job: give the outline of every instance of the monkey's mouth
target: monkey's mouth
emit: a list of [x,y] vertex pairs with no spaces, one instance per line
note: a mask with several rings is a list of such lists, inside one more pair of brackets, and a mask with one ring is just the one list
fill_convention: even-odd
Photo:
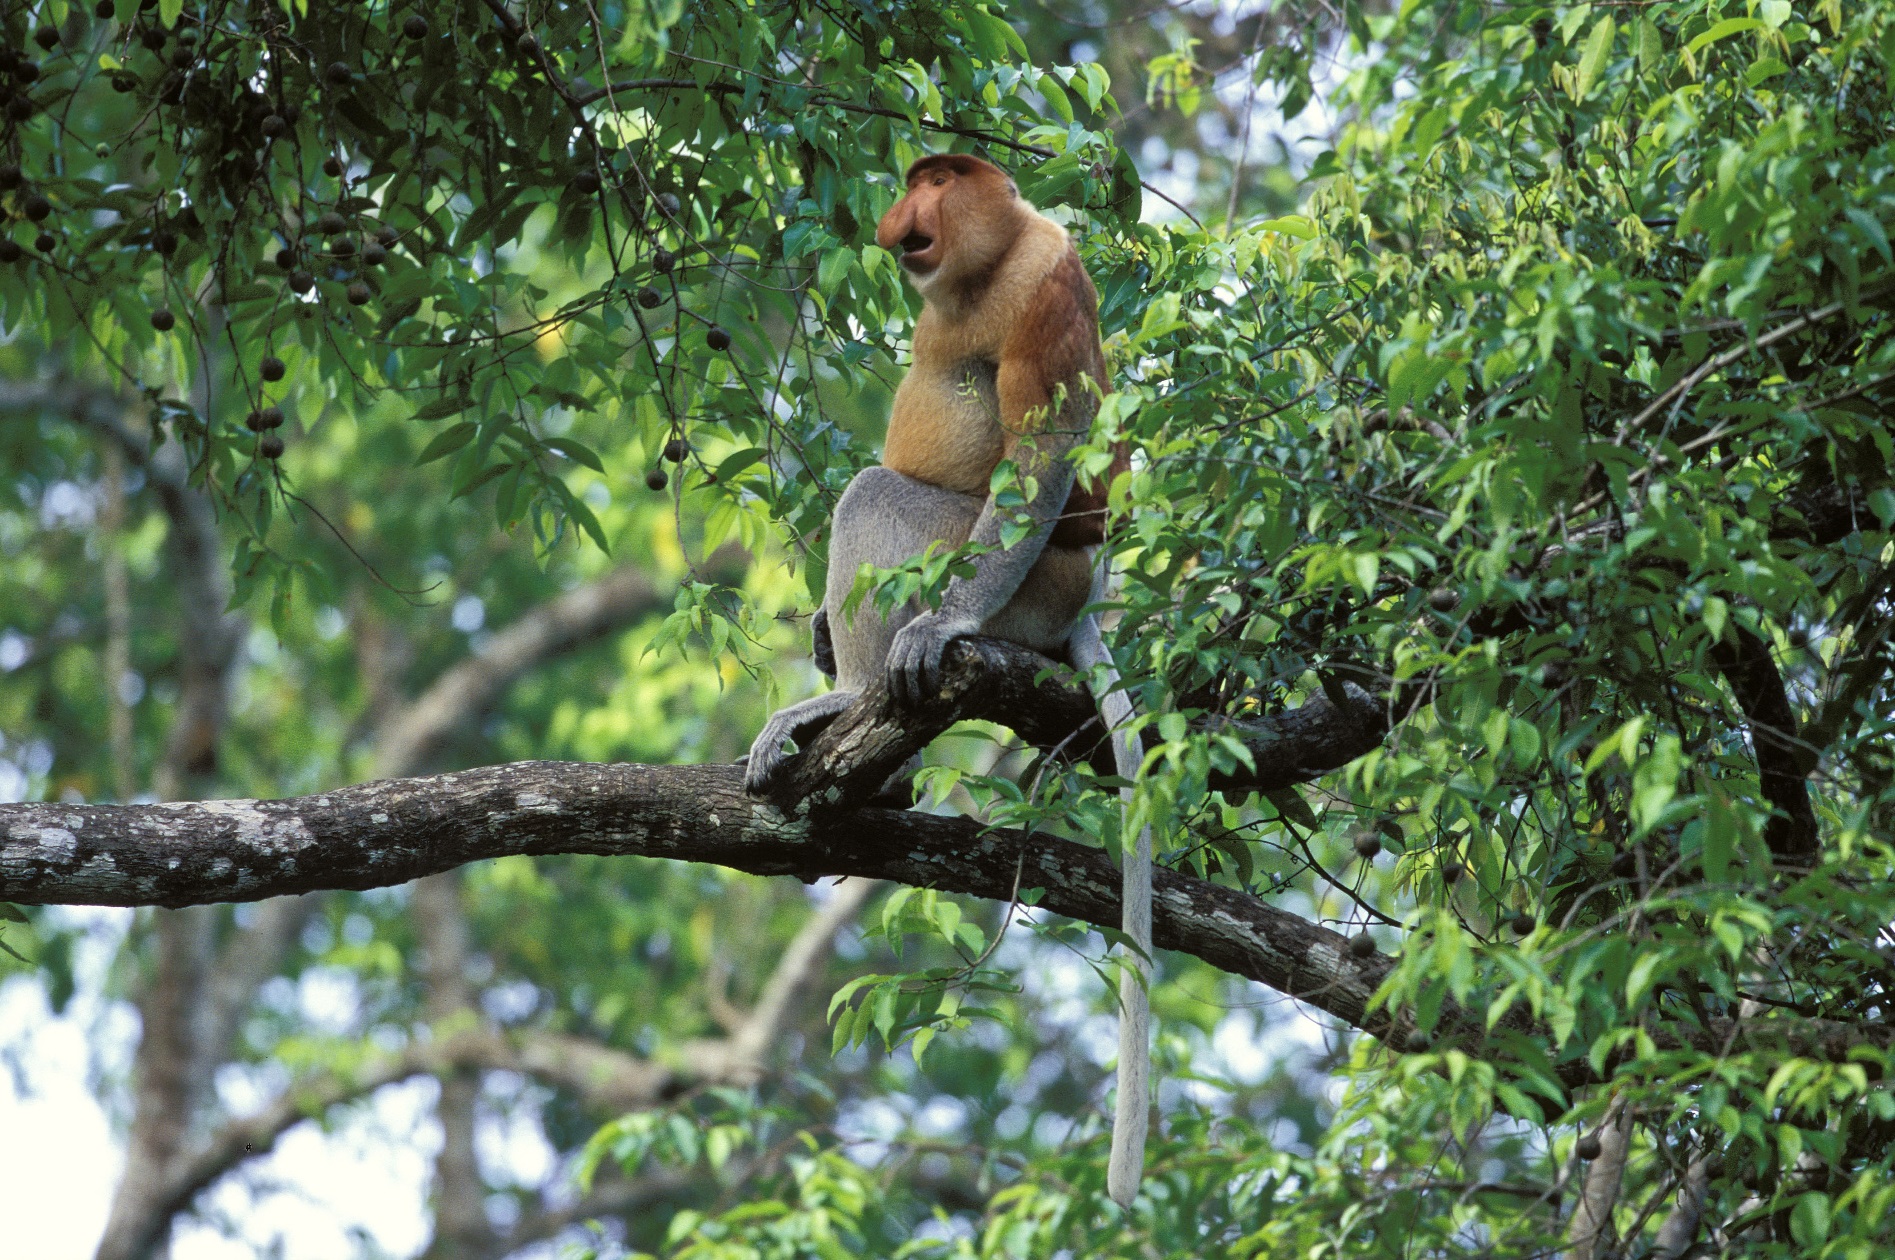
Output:
[[930,268],[937,262],[931,255],[935,243],[934,238],[917,231],[908,233],[899,243],[904,252],[900,260],[903,266],[913,270],[925,270]]

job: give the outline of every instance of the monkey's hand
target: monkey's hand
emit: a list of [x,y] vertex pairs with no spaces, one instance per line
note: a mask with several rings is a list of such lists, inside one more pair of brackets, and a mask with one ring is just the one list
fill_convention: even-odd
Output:
[[942,611],[921,614],[902,628],[893,640],[887,656],[887,678],[889,689],[899,704],[906,706],[916,705],[936,692],[940,679],[942,658],[946,645],[954,639],[979,633],[980,623]]

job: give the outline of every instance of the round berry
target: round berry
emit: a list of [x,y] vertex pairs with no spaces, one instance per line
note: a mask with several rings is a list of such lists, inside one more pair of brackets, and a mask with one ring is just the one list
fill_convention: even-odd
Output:
[[346,231],[348,227],[348,220],[338,212],[328,211],[322,214],[317,221],[316,227],[321,234],[327,236],[336,236]]
[[385,247],[393,247],[400,239],[400,233],[391,226],[384,226],[376,232],[376,240]]
[[139,84],[137,76],[133,72],[120,70],[112,74],[112,85],[115,91],[122,94],[128,94],[136,90]]
[[672,438],[666,442],[663,451],[663,458],[672,463],[681,463],[686,457],[690,450],[689,444],[683,438]]
[[259,128],[262,134],[266,137],[274,138],[284,133],[287,128],[287,122],[281,114],[272,113],[264,116],[260,121]]
[[94,9],[95,17],[100,20],[112,20],[116,15],[116,7],[115,0],[99,0]]
[[676,195],[669,193],[659,194],[656,200],[657,207],[667,218],[676,218],[681,211],[682,207],[680,200]]
[[163,256],[167,257],[174,253],[179,243],[179,239],[176,233],[167,229],[160,229],[153,233],[153,247]]
[[260,410],[252,410],[245,416],[245,426],[253,432],[260,432],[263,428]]
[[174,314],[169,310],[164,308],[160,308],[150,313],[150,322],[152,327],[160,332],[167,332],[175,327],[176,321]]
[[284,453],[285,445],[282,437],[273,433],[263,435],[258,444],[258,452],[265,460],[276,460]]
[[150,26],[143,30],[140,37],[142,43],[145,48],[155,51],[162,49],[167,41],[167,33],[162,27]]
[[417,41],[425,38],[429,32],[429,26],[427,20],[419,15],[412,15],[404,20],[402,30],[407,39]]
[[583,195],[593,195],[600,191],[602,184],[599,176],[595,171],[586,170],[578,173],[573,180],[573,187]]
[[52,212],[51,203],[42,195],[38,193],[28,194],[21,206],[23,212],[27,218],[35,222],[40,222],[46,219]]
[[1348,949],[1352,957],[1359,959],[1364,959],[1376,954],[1375,942],[1370,934],[1365,931],[1350,937]]
[[325,78],[333,85],[340,86],[348,84],[353,76],[352,70],[346,63],[338,61],[330,64],[324,71]]
[[50,253],[56,246],[57,242],[55,237],[47,232],[40,232],[34,241],[34,248],[41,253]]
[[1509,920],[1509,926],[1515,933],[1523,936],[1532,932],[1537,925],[1535,916],[1522,910]]
[[0,263],[10,264],[17,261],[25,255],[22,247],[10,238],[0,236]]
[[1428,1050],[1431,1043],[1429,1038],[1423,1031],[1416,1030],[1409,1033],[1404,1040],[1404,1050],[1408,1053],[1415,1054],[1422,1053]]
[[729,332],[720,326],[713,325],[706,334],[706,342],[711,350],[719,352],[728,350],[731,344],[731,336]]
[[673,251],[661,248],[653,253],[652,262],[653,270],[659,274],[670,274],[676,266],[678,255]]
[[666,488],[668,481],[667,475],[661,467],[654,467],[646,474],[645,483],[649,489],[655,492],[662,491]]
[[300,269],[291,272],[288,281],[288,285],[293,292],[300,294],[309,292],[315,286],[315,277],[310,271]]
[[294,270],[296,257],[293,249],[286,247],[279,250],[275,257],[275,265],[281,270],[287,272]]
[[373,266],[382,266],[387,260],[388,255],[386,249],[378,243],[372,241],[365,244],[362,249],[361,258],[364,265]]
[[272,355],[266,355],[259,363],[259,375],[265,382],[274,382],[282,380],[286,373],[286,367],[282,360]]
[[170,59],[172,65],[181,70],[190,67],[195,59],[195,53],[192,48],[181,45],[172,51]]
[[22,58],[15,66],[13,70],[14,76],[23,82],[30,83],[36,81],[40,73],[40,67],[37,62]]
[[1373,830],[1365,829],[1357,832],[1353,840],[1353,848],[1358,857],[1366,861],[1372,860],[1381,853],[1381,840]]
[[640,289],[636,295],[636,300],[640,306],[646,309],[654,309],[663,303],[663,296],[654,288],[647,286]]
[[111,149],[109,145],[104,142],[100,142],[94,146],[94,154],[97,159],[103,160],[109,157],[111,153]]
[[39,27],[33,36],[34,40],[42,49],[51,51],[60,41],[59,31],[53,26],[47,25]]
[[355,243],[351,238],[344,236],[338,236],[329,243],[329,252],[335,257],[348,257],[355,252]]
[[344,168],[342,163],[336,156],[332,155],[325,158],[322,164],[323,173],[332,178],[341,176]]
[[35,103],[31,98],[24,96],[18,96],[7,102],[6,111],[8,118],[16,122],[24,122],[30,120],[37,108]]
[[0,189],[11,190],[19,187],[23,181],[23,173],[21,167],[16,164],[9,163],[0,166]]
[[1447,884],[1458,882],[1465,872],[1465,867],[1462,862],[1452,860],[1442,864],[1440,871],[1443,882]]
[[1575,1143],[1574,1152],[1579,1159],[1590,1162],[1599,1158],[1602,1153],[1602,1144],[1598,1134],[1585,1134]]
[[346,291],[346,298],[350,305],[361,306],[366,304],[371,300],[372,292],[369,286],[360,279],[349,284]]
[[284,421],[284,414],[280,406],[272,406],[261,409],[257,414],[258,420],[258,427],[263,430],[271,430],[281,427]]
[[529,32],[520,34],[515,44],[517,51],[529,57],[537,57],[540,51],[540,43],[534,35]]

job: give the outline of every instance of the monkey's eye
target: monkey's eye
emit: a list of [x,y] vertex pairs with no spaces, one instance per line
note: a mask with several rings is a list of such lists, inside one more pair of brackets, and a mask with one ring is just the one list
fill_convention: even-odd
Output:
[[945,176],[938,176],[932,181],[935,186],[944,186],[948,181]]

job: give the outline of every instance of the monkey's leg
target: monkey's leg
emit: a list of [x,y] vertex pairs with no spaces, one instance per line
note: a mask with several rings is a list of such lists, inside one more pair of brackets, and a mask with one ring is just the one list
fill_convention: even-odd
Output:
[[745,788],[754,795],[762,793],[787,756],[783,747],[785,741],[796,736],[799,731],[822,720],[835,717],[852,705],[858,697],[858,692],[833,690],[784,708],[773,714],[754,741],[746,758]]
[[840,612],[862,563],[888,569],[922,552],[935,540],[957,545],[965,540],[983,500],[924,483],[878,465],[859,472],[839,501],[832,524],[829,574],[817,633],[819,657],[825,639],[836,682],[835,690],[788,707],[773,715],[752,745],[746,772],[746,790],[760,793],[786,758],[782,745],[800,729],[833,717],[853,704],[865,687],[883,678],[888,647],[895,633],[915,615],[916,608],[904,605],[885,620],[868,600],[849,617]]
[[[1128,1210],[1140,1186],[1149,1118],[1150,1054],[1151,907],[1153,842],[1150,827],[1141,827],[1134,847],[1123,851],[1122,929],[1137,951],[1121,977],[1119,1059],[1111,1152],[1108,1167],[1108,1194]],[[1127,783],[1120,793],[1128,806],[1143,759],[1130,731],[1133,710],[1102,637],[1097,613],[1080,618],[1068,646],[1069,662],[1083,672],[1101,664],[1107,672],[1106,690],[1099,697],[1100,711],[1108,727],[1118,776]]]

